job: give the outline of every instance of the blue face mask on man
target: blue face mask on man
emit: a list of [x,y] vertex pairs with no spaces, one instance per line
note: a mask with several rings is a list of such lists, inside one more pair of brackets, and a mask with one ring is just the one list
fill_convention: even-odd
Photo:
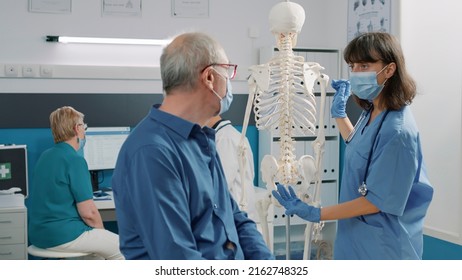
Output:
[[387,65],[377,73],[373,72],[375,71],[369,72],[354,72],[350,73],[350,78],[351,90],[358,98],[370,101],[374,100],[379,95],[383,88],[386,80],[380,85],[378,85],[377,80],[377,76],[389,66]]
[[229,108],[233,100],[232,87],[231,83],[229,78],[225,77],[221,74],[219,73],[215,70],[216,73],[225,79],[226,79],[227,83],[226,94],[224,97],[220,97],[218,93],[214,90],[212,88],[213,93],[220,99],[220,110],[218,114],[219,115],[220,115],[226,112]]

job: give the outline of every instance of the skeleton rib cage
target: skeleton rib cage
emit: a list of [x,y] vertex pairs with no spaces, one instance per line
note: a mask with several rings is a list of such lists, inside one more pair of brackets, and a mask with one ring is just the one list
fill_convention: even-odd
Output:
[[309,64],[304,62],[304,58],[300,56],[295,56],[292,50],[290,38],[286,37],[282,44],[282,48],[266,65],[269,72],[269,83],[267,91],[257,91],[254,103],[254,110],[257,129],[261,130],[268,129],[278,129],[281,136],[280,143],[280,157],[278,161],[279,167],[277,177],[279,182],[285,184],[297,184],[301,175],[297,167],[294,145],[293,135],[311,136],[315,135],[316,112],[316,104],[313,89],[314,83],[319,75],[319,70],[323,68],[317,64]]

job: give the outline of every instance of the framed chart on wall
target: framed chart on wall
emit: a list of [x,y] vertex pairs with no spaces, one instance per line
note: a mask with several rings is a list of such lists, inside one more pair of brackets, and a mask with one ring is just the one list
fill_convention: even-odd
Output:
[[391,0],[348,0],[348,27],[347,34],[348,42],[357,36],[363,33],[376,31],[385,32],[390,32],[391,24],[390,20],[391,12]]
[[142,0],[101,0],[102,10],[102,16],[121,17],[142,17]]
[[40,13],[46,13],[67,14],[71,14],[72,0],[56,0],[52,1],[48,0],[29,0],[29,12]]

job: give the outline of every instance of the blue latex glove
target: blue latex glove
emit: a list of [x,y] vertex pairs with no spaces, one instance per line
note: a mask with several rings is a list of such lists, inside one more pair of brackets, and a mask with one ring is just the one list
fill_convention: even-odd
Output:
[[322,209],[315,207],[311,206],[301,201],[296,195],[292,187],[289,185],[289,193],[282,185],[278,184],[277,187],[277,191],[273,190],[272,193],[273,195],[286,210],[285,214],[290,215],[294,214],[308,221],[317,223],[320,222],[320,217],[321,215],[320,210]]
[[331,108],[331,114],[332,118],[345,118],[347,117],[346,112],[346,104],[351,94],[351,89],[350,82],[347,80],[332,80],[332,84],[331,82],[332,87],[336,90],[336,92],[333,97],[333,100]]

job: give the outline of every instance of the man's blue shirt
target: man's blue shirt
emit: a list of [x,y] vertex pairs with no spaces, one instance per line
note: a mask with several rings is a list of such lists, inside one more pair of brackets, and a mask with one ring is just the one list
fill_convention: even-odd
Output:
[[220,161],[215,148],[215,130],[206,127],[202,128],[198,125],[159,110],[157,104],[132,132],[121,149],[112,182],[119,230],[121,251],[127,259],[273,259],[273,256],[266,246],[254,222],[247,218],[246,214],[240,211],[237,204],[230,196]]

